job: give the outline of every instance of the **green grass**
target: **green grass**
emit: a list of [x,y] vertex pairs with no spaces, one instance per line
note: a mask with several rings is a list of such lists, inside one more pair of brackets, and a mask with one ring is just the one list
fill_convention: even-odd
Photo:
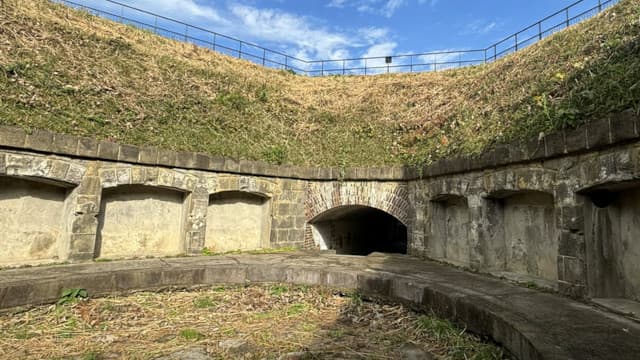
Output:
[[179,336],[184,339],[190,341],[197,341],[201,340],[205,338],[205,336],[197,330],[188,328],[189,329],[184,329],[179,332]]
[[0,125],[14,125],[29,130],[42,129],[127,143],[266,161],[277,164],[329,165],[341,167],[392,164],[424,164],[444,156],[476,153],[502,142],[512,141],[575,126],[627,109],[640,113],[640,1],[624,0],[606,12],[492,64],[435,73],[311,78],[261,67],[190,45],[162,38],[130,26],[121,25],[42,0],[5,0],[0,42],[4,48],[0,55]]

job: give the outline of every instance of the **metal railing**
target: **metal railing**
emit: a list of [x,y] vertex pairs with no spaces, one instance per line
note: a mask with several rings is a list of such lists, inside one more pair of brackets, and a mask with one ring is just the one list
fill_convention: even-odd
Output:
[[99,9],[78,1],[83,0],[52,0],[85,10],[96,15],[151,31],[162,36],[196,44],[224,54],[248,60],[263,66],[293,71],[297,73],[312,76],[339,75],[364,75],[397,72],[415,72],[436,71],[488,63],[524,48],[554,33],[595,15],[619,2],[619,0],[599,0],[595,1],[579,0],[517,32],[483,49],[438,51],[415,54],[324,60],[307,60],[298,58],[245,41],[209,30],[112,0],[102,0],[113,9]]

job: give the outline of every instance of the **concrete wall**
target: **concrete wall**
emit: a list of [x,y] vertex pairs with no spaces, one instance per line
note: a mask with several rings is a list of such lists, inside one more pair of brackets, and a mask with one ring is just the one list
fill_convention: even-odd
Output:
[[65,259],[65,249],[69,240],[66,222],[66,200],[69,190],[64,187],[28,180],[0,176],[0,265],[31,264],[41,262],[53,262]]
[[183,193],[173,190],[137,185],[130,185],[105,190],[102,195],[101,207],[95,257],[112,259],[121,258],[131,258],[149,256],[173,256],[185,253],[185,246],[183,232],[183,212],[185,197]]
[[[211,241],[211,232],[229,233],[231,218],[215,225],[227,213],[210,207],[211,195],[230,191],[254,194],[269,200],[270,230],[264,241],[270,247],[295,246],[311,248],[322,246],[312,225],[319,215],[339,207],[358,206],[378,209],[398,220],[407,230],[408,254],[441,259],[482,272],[499,273],[521,280],[554,287],[571,296],[617,296],[638,301],[638,265],[636,189],[640,178],[640,119],[630,111],[594,121],[578,129],[570,129],[510,145],[502,145],[477,157],[444,159],[423,168],[356,168],[346,169],[275,166],[263,163],[117,144],[39,131],[28,134],[16,128],[0,127],[0,176],[66,184],[62,227],[68,231],[59,258],[77,261],[92,260],[100,247],[98,218],[108,224],[109,204],[115,204],[109,190],[125,186],[141,186],[166,189],[182,194],[180,238],[186,254],[199,254]],[[123,208],[146,213],[149,206],[133,205],[141,201],[132,194],[123,196]],[[332,232],[345,234],[354,227],[335,217]],[[619,194],[620,199],[602,206],[602,190]],[[244,231],[256,234],[258,225],[254,221],[241,225]],[[252,219],[265,218],[255,208],[245,204]],[[150,247],[141,252],[141,256],[154,255]],[[17,227],[29,229],[29,225],[22,223]]]
[[237,250],[250,250],[270,247],[269,239],[271,220],[270,212],[272,203],[266,198],[246,192],[222,192],[211,196],[208,208],[205,247],[214,252],[225,252]]

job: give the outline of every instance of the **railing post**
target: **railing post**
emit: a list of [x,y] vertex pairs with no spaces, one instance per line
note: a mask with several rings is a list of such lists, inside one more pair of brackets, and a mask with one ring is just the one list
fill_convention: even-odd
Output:
[[240,58],[241,60],[242,56],[242,41],[239,42],[238,58]]
[[413,72],[413,56],[410,56],[410,72]]
[[265,66],[266,56],[266,49],[263,49],[263,52],[262,65]]
[[566,21],[566,27],[569,27],[570,26],[569,13],[569,8],[567,8],[565,9]]
[[157,33],[157,25],[158,19],[157,15],[155,16],[154,17],[154,33],[158,34]]
[[324,60],[322,60],[321,63],[321,76],[324,76]]
[[364,75],[367,75],[367,60],[365,57],[364,62]]
[[213,36],[213,49],[215,52],[216,48],[216,43],[217,37],[217,33],[214,33]]
[[542,27],[541,22],[538,22],[538,30],[539,32],[538,37],[540,41],[542,38]]
[[601,12],[602,10],[602,0],[598,0],[598,12]]
[[497,59],[497,45],[495,45],[493,47],[494,51],[494,55],[493,57],[495,62]]
[[346,60],[344,60],[342,61],[343,65],[343,69],[342,74],[345,75],[346,73]]
[[184,41],[186,42],[188,38],[188,25],[185,25],[185,30]]
[[288,68],[288,56],[285,56],[285,70],[289,69]]
[[487,62],[487,50],[485,47],[484,52],[484,64],[488,63]]
[[515,33],[514,37],[515,41],[515,51],[518,51],[518,33]]

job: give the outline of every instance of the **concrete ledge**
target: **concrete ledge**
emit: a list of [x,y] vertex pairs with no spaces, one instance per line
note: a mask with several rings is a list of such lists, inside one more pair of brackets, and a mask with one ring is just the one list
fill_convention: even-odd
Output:
[[15,269],[0,271],[0,309],[55,302],[64,288],[85,288],[93,297],[120,292],[201,285],[283,282],[341,288],[356,289],[367,295],[400,301],[425,311],[430,311],[463,324],[473,332],[491,337],[520,359],[636,359],[640,349],[640,324],[620,316],[600,310],[592,306],[554,295],[519,287],[490,278],[464,272],[438,264],[405,256],[379,256],[359,257],[328,255],[314,256],[303,254],[277,254],[142,260]]

